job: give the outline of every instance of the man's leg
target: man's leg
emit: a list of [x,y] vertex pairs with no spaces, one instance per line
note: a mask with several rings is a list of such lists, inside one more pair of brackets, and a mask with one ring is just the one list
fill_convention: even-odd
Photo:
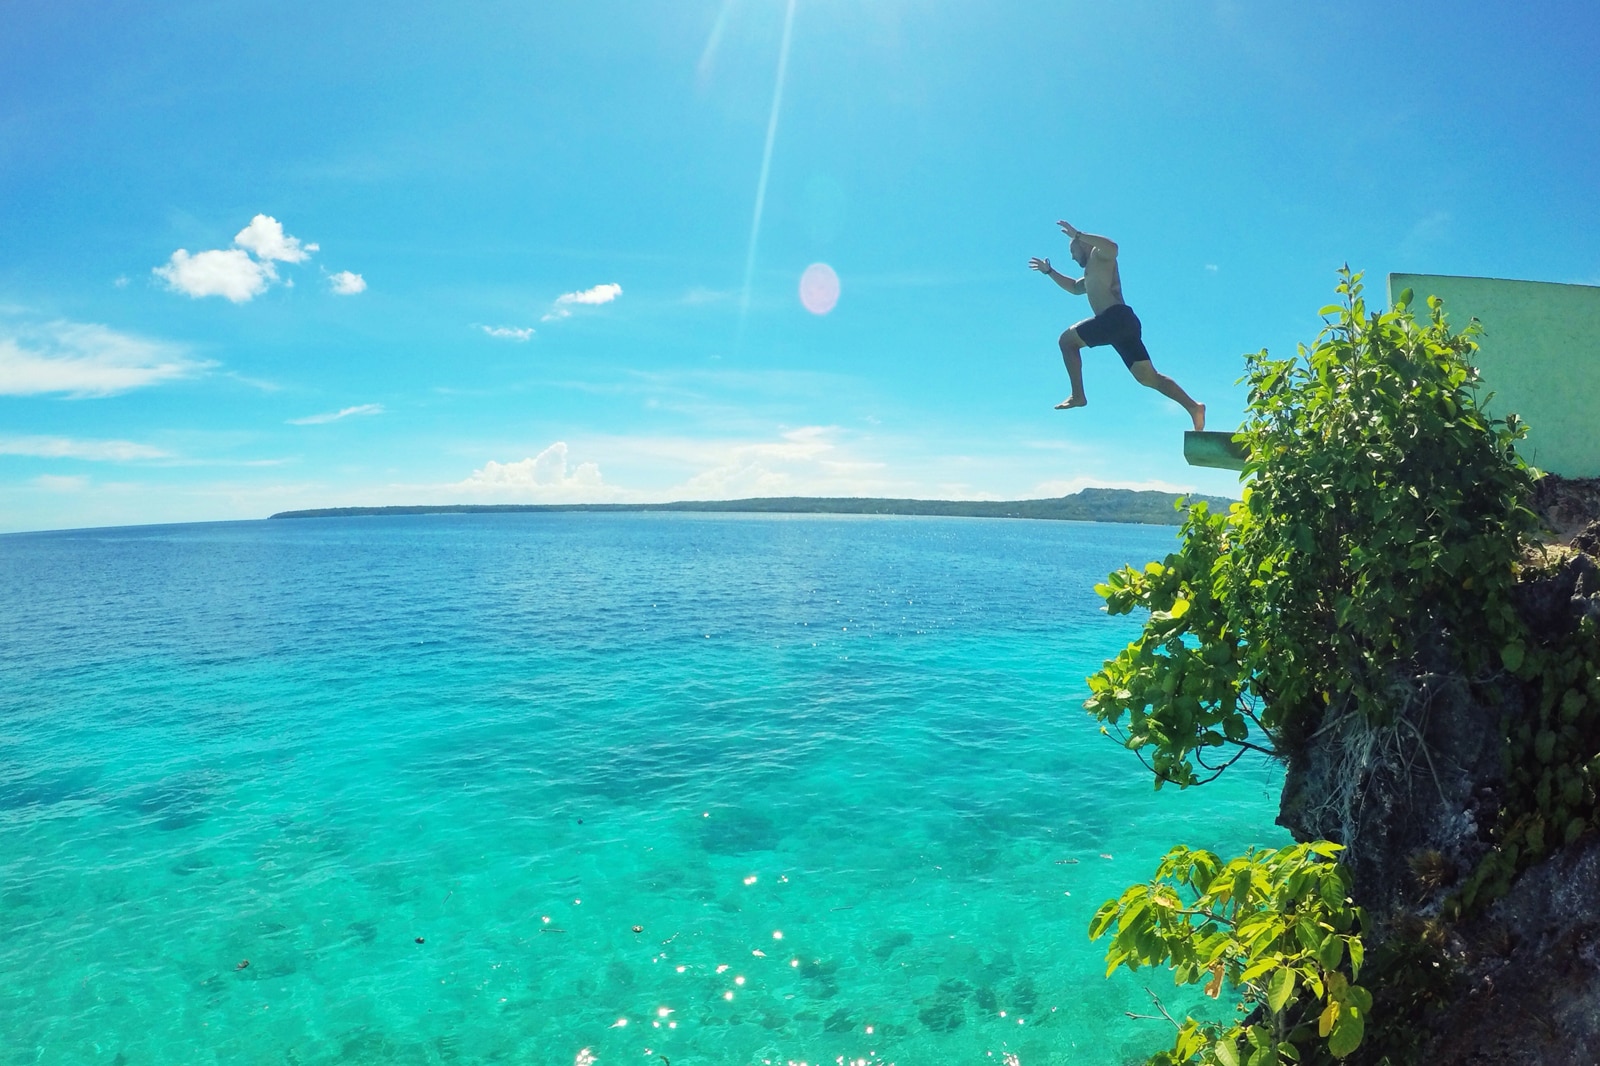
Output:
[[1153,364],[1146,359],[1132,363],[1129,367],[1130,371],[1139,383],[1157,391],[1181,405],[1191,417],[1196,431],[1203,431],[1205,422],[1205,405],[1197,403],[1171,378],[1154,370]]
[[1084,406],[1087,404],[1082,377],[1082,368],[1081,349],[1084,345],[1074,328],[1070,328],[1060,336],[1059,343],[1065,365],[1072,387],[1072,394],[1068,399],[1057,405],[1055,409],[1062,410]]

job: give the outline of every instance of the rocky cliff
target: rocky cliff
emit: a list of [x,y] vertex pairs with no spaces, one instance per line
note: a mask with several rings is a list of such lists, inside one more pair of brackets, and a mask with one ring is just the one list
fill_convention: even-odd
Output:
[[[1290,758],[1279,821],[1301,841],[1322,838],[1341,842],[1381,957],[1404,960],[1412,968],[1380,996],[1374,1016],[1406,1017],[1404,1040],[1429,1064],[1600,1064],[1600,836],[1591,831],[1518,874],[1502,898],[1454,917],[1459,887],[1490,851],[1507,781],[1506,730],[1535,711],[1536,692],[1512,676],[1472,677],[1441,655],[1438,660],[1397,663],[1392,677],[1393,727],[1371,728],[1350,715],[1326,721]],[[1539,481],[1533,503],[1551,530],[1550,543],[1530,551],[1516,594],[1517,611],[1541,643],[1571,639],[1583,617],[1600,617],[1600,479],[1577,481],[1549,475]],[[1375,1042],[1359,1054],[1385,1050]]]

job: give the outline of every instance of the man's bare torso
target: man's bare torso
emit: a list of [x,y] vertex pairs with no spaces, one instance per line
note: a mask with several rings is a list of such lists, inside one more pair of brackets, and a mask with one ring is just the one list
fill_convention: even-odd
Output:
[[1125,302],[1122,293],[1117,258],[1104,255],[1098,249],[1092,250],[1084,270],[1085,293],[1096,316],[1111,307]]

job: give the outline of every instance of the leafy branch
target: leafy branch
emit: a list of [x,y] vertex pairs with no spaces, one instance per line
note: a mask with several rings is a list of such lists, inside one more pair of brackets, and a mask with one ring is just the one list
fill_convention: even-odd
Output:
[[1266,1066],[1304,1061],[1305,1049],[1315,1046],[1335,1060],[1351,1054],[1362,1042],[1372,995],[1356,983],[1366,954],[1360,933],[1365,917],[1351,899],[1349,874],[1334,858],[1341,847],[1326,841],[1271,850],[1256,850],[1225,863],[1211,852],[1178,847],[1169,851],[1150,882],[1133,886],[1100,908],[1090,925],[1091,940],[1112,934],[1107,953],[1108,975],[1120,967],[1170,965],[1177,985],[1202,983],[1206,994],[1217,999],[1225,987],[1235,990],[1248,1017],[1230,1026],[1169,1018],[1177,1028],[1172,1048],[1151,1058],[1152,1066],[1174,1066],[1195,1061],[1226,1066]]

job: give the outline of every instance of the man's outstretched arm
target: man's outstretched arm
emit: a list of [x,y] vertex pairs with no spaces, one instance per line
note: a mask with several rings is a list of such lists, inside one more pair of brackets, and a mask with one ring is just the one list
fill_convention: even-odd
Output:
[[1046,274],[1062,288],[1068,292],[1078,295],[1084,295],[1086,291],[1084,280],[1079,278],[1072,278],[1055,271],[1051,265],[1049,259],[1036,257],[1029,260],[1030,268]]
[[1064,220],[1058,220],[1058,225],[1069,238],[1080,240],[1107,258],[1113,258],[1117,255],[1118,247],[1115,242],[1106,237],[1092,234],[1079,230]]

